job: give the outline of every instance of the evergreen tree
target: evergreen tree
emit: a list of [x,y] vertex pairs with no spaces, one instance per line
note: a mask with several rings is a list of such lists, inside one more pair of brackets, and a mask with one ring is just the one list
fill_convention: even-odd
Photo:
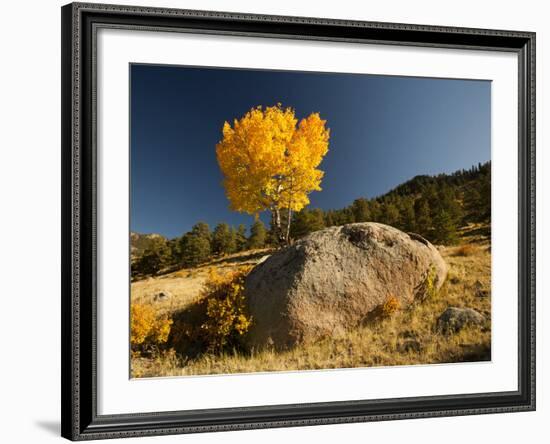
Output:
[[449,212],[445,210],[441,210],[434,216],[433,223],[434,227],[432,240],[435,242],[442,244],[450,245],[455,244],[458,238],[457,233],[457,227],[454,221],[452,216]]
[[466,214],[465,216],[467,220],[478,221],[479,203],[481,199],[481,195],[478,186],[470,186],[465,190],[464,195],[464,206]]
[[336,225],[334,214],[334,210],[330,210],[325,213],[324,222],[326,227],[330,227]]
[[399,223],[400,215],[398,210],[395,204],[388,202],[382,206],[382,222],[386,224],[391,226],[395,226]]
[[246,249],[247,239],[246,232],[246,228],[244,224],[240,224],[235,234],[235,241],[236,251],[242,251]]
[[338,226],[347,224],[352,223],[354,222],[354,218],[352,209],[348,207],[340,210],[335,210],[333,213],[334,225]]
[[468,185],[464,193],[464,197],[465,217],[472,222],[482,222],[490,220],[491,212],[491,183],[490,168],[483,167],[475,181]]
[[227,223],[219,223],[215,228],[212,237],[212,252],[215,254],[229,254],[233,253],[236,249],[236,241],[235,236],[236,234],[234,230],[231,229]]
[[199,222],[192,227],[192,230],[180,238],[181,261],[183,266],[191,267],[207,261],[211,254],[211,240],[212,238],[208,224],[203,222]]
[[430,182],[421,192],[421,196],[426,200],[430,209],[436,208],[438,204],[439,197],[438,192],[438,186],[434,182]]
[[204,222],[199,222],[193,226],[191,232],[193,235],[204,238],[206,240],[210,243],[211,243],[212,239],[210,229],[208,224]]
[[211,250],[210,243],[207,238],[189,233],[188,233],[182,237],[182,265],[188,267],[193,267],[205,262],[208,260],[211,254]]
[[181,248],[180,239],[182,239],[177,237],[168,241],[168,247],[170,250],[170,265],[176,264],[181,262],[182,255]]
[[369,205],[370,215],[371,221],[376,222],[380,222],[381,220],[382,214],[381,203],[376,200],[372,200]]
[[478,202],[478,206],[479,216],[480,221],[485,221],[490,220],[491,214],[491,175],[490,170],[479,179],[480,186],[480,198]]
[[172,257],[170,248],[167,242],[163,239],[155,239],[132,266],[132,274],[137,275],[150,275],[154,276],[163,268],[170,264]]
[[252,249],[263,248],[265,247],[267,238],[267,234],[265,226],[262,221],[258,219],[254,223],[251,227],[250,231],[251,233],[248,239],[248,248]]
[[371,217],[368,200],[363,198],[359,198],[354,201],[351,208],[353,215],[354,222],[365,222],[369,221]]
[[314,231],[317,231],[325,228],[324,215],[323,211],[320,209],[312,209],[314,210],[303,209],[302,211],[295,213],[291,227],[291,238],[296,239],[302,237]]
[[430,211],[430,207],[427,199],[423,197],[416,201],[414,206],[415,214],[415,229],[414,231],[423,236],[428,237],[431,229],[432,223]]
[[400,214],[399,224],[399,228],[407,232],[412,232],[415,230],[416,222],[414,206],[414,198],[407,196],[401,199],[399,212]]

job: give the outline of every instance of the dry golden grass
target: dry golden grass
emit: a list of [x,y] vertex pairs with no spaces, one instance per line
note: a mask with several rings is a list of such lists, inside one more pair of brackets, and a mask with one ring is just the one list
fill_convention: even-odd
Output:
[[[216,259],[208,263],[192,269],[183,269],[167,274],[136,281],[131,283],[131,303],[152,304],[160,315],[170,314],[187,307],[198,300],[202,289],[212,269],[223,275],[235,271],[243,266],[254,265],[263,257],[269,254],[269,249],[261,249],[247,251]],[[155,296],[161,292],[169,293],[169,297],[162,300],[154,300]]]
[[[159,352],[153,357],[132,357],[132,371],[134,377],[180,376],[187,375],[262,372],[422,364],[490,360],[491,324],[490,268],[491,264],[490,245],[485,236],[471,236],[466,232],[463,239],[466,245],[472,245],[467,255],[456,253],[461,247],[439,247],[440,252],[450,266],[449,277],[439,293],[431,298],[408,309],[395,310],[391,315],[357,328],[336,339],[329,338],[313,344],[300,346],[283,352],[268,349],[248,354],[235,351],[222,354],[203,354],[191,360],[172,351]],[[148,281],[132,284],[132,297],[140,300],[147,297],[147,291],[161,287],[168,289],[176,295],[171,302],[159,303],[159,310],[175,310],[193,302],[198,295],[208,267],[217,266],[228,270],[243,264],[231,258],[201,267],[187,277],[185,270]],[[445,335],[437,332],[435,328],[437,317],[449,306],[470,307],[485,315],[487,319],[484,325],[468,327],[453,335]]]

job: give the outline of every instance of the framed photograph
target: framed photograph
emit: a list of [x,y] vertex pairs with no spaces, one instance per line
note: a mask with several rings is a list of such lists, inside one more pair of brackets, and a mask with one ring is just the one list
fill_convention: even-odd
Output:
[[78,440],[535,410],[535,34],[526,32],[74,3],[62,7],[62,436]]

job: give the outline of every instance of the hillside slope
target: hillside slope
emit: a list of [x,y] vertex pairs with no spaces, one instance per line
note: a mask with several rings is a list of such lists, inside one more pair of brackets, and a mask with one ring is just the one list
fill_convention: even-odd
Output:
[[[161,350],[151,355],[133,355],[131,365],[133,377],[149,377],[218,374],[380,366],[426,364],[453,362],[482,361],[491,360],[491,281],[491,263],[490,240],[482,226],[470,225],[460,231],[460,245],[438,247],[449,268],[448,278],[441,290],[436,296],[407,310],[401,310],[390,318],[378,320],[357,328],[337,340],[329,338],[310,345],[300,345],[283,353],[268,349],[250,354],[234,350],[218,354],[207,353],[192,357],[177,353],[170,349]],[[254,265],[270,253],[268,249],[223,257],[193,269],[183,269],[173,273],[132,283],[132,303],[151,304],[159,315],[171,315],[194,304],[200,297],[202,287],[211,271],[228,273],[244,265]],[[438,317],[449,307],[472,308],[486,317],[482,325],[467,327],[455,334],[449,335],[438,332],[436,327]],[[161,292],[168,297],[159,298]]]

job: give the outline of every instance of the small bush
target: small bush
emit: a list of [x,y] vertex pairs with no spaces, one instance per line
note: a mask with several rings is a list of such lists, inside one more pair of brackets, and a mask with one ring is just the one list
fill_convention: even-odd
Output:
[[251,316],[247,314],[244,292],[244,279],[251,267],[244,267],[238,271],[224,275],[219,274],[215,269],[211,270],[203,291],[204,303],[206,311],[204,321],[200,327],[202,338],[208,350],[212,352],[218,352],[227,347],[237,345],[239,338],[247,332],[252,322]]
[[131,306],[131,317],[130,321],[131,325],[131,336],[130,340],[133,351],[163,344],[168,340],[172,323],[172,320],[166,317],[158,317],[151,305],[132,303]]
[[470,244],[466,244],[466,245],[459,246],[454,252],[454,256],[459,256],[464,257],[473,255],[476,251],[475,247],[474,246]]
[[209,271],[208,278],[202,290],[200,300],[174,315],[175,323],[170,336],[168,345],[173,347],[181,354],[188,357],[194,357],[205,352],[218,353],[231,347],[238,348],[242,337],[248,330],[252,322],[252,318],[248,315],[244,293],[244,279],[252,267],[242,267],[237,271],[221,275],[213,266]]
[[433,264],[429,269],[424,279],[421,283],[417,289],[415,296],[415,302],[423,302],[429,299],[433,299],[437,294],[437,287],[438,279],[437,272]]
[[436,270],[433,265],[429,270],[425,280],[425,299],[431,299],[435,297],[437,293],[437,274]]
[[383,317],[388,318],[394,315],[401,307],[400,301],[394,296],[390,295],[386,301],[384,303],[381,308],[381,314]]

